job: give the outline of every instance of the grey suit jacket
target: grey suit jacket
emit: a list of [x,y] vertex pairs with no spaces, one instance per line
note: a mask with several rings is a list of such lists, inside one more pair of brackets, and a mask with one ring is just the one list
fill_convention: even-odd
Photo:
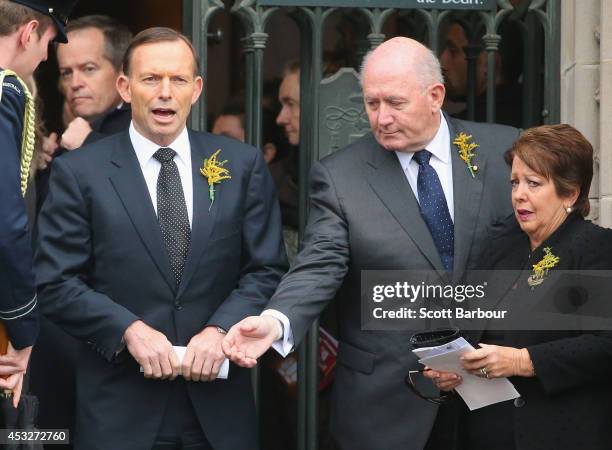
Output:
[[[285,314],[289,319],[296,343],[300,342],[312,322],[334,297],[338,297],[339,337],[340,343],[331,414],[331,430],[341,447],[353,450],[404,449],[420,449],[426,444],[438,408],[412,395],[403,383],[409,369],[420,368],[408,342],[411,332],[378,332],[361,330],[360,280],[361,270],[411,270],[444,269],[428,228],[421,216],[418,204],[395,153],[382,149],[371,134],[313,165],[311,173],[310,209],[303,248],[290,271],[286,274],[268,306]],[[475,267],[476,257],[486,244],[487,226],[503,219],[511,212],[509,171],[503,159],[503,152],[509,148],[519,132],[515,128],[454,120],[447,117],[451,140],[460,132],[470,134],[478,146],[473,162],[479,167],[473,179],[465,164],[459,157],[455,146],[451,147],[452,158],[455,236],[454,279],[458,278],[466,270]]]

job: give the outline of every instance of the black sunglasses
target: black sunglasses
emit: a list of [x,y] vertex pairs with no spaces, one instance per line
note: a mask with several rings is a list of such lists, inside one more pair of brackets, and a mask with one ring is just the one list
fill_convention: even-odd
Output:
[[[410,344],[415,348],[433,347],[446,344],[462,336],[462,334],[458,328],[453,327],[415,333],[410,339]],[[409,371],[407,376],[404,378],[404,382],[413,393],[420,398],[436,405],[440,405],[446,402],[452,398],[452,392],[441,392],[439,396],[428,396],[420,392],[415,382],[417,374],[421,374],[430,369],[422,369],[420,370],[413,370]]]

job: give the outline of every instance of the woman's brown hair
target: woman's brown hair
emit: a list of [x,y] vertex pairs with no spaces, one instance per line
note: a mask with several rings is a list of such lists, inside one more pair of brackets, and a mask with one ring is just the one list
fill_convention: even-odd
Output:
[[587,139],[575,128],[566,124],[546,125],[525,130],[514,143],[511,149],[506,152],[505,157],[506,162],[511,166],[513,159],[517,157],[538,174],[553,182],[557,193],[561,197],[566,197],[577,191],[579,196],[573,206],[574,210],[584,217],[588,215],[590,208],[588,195],[593,175],[593,148]]

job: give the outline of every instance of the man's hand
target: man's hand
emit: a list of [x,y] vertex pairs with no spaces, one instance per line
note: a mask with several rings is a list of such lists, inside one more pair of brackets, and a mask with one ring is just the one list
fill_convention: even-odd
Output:
[[68,150],[73,150],[82,146],[85,140],[92,130],[90,125],[85,119],[78,117],[70,122],[70,123],[65,131],[62,135],[61,141],[61,145]]
[[45,170],[49,164],[52,160],[56,151],[59,147],[59,138],[57,134],[53,132],[48,136],[42,138],[42,145],[40,154],[37,162],[37,166],[39,170]]
[[223,350],[226,356],[232,361],[240,366],[250,368],[255,366],[259,357],[268,350],[274,341],[282,337],[282,328],[279,322],[276,318],[269,316],[264,315],[260,316],[251,316],[244,319],[232,327],[227,334],[223,342]]
[[225,334],[219,331],[216,326],[207,326],[203,331],[192,337],[186,349],[181,368],[182,374],[185,380],[192,381],[211,381],[215,380],[219,372],[221,366],[225,358],[221,345]]
[[23,383],[23,379],[27,369],[28,363],[32,350],[32,346],[19,350],[15,350],[9,342],[7,354],[0,357],[0,375],[4,376],[0,380],[0,389],[13,392],[13,405],[16,409],[21,396]]
[[126,330],[124,334],[124,341],[129,352],[134,358],[143,368],[145,378],[164,379],[175,379],[179,372],[180,364],[172,346],[165,335],[150,327],[143,322],[139,320],[132,323]]
[[461,376],[455,373],[443,371],[436,371],[428,368],[427,367],[423,373],[424,377],[432,379],[437,388],[441,391],[445,391],[446,392],[451,391],[461,384],[463,380]]

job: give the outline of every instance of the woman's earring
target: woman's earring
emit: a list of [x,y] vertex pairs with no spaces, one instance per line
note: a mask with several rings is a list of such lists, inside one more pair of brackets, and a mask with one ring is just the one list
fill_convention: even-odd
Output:
[[569,206],[565,208],[566,211],[569,215],[573,210],[574,209],[570,206]]

